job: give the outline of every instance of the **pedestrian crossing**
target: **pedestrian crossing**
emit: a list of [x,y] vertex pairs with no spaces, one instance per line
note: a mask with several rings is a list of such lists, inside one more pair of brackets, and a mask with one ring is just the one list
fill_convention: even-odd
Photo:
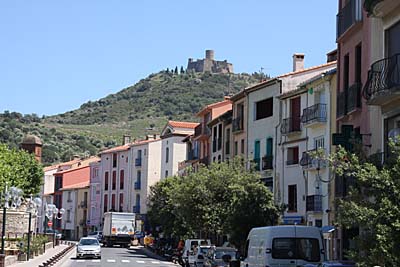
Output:
[[[145,264],[149,264],[160,265],[160,264],[173,266],[173,265],[177,266],[177,264],[170,262],[160,261],[156,261],[152,260],[152,261],[137,260],[121,259],[122,260],[118,260],[118,262],[120,261],[122,263],[132,263]],[[78,263],[89,262],[98,263],[106,261],[108,263],[117,263],[117,259],[101,259],[103,260],[97,259],[79,259],[75,261]]]

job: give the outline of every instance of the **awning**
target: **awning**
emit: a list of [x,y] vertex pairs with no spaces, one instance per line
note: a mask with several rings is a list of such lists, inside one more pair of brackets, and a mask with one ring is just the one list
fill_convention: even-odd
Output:
[[283,224],[291,225],[296,224],[302,224],[303,222],[303,217],[301,216],[283,216]]
[[334,226],[323,226],[321,229],[322,233],[331,233],[336,230]]

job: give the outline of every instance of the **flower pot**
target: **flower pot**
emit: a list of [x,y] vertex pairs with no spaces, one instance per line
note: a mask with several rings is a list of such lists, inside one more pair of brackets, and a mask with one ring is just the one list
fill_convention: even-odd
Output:
[[27,261],[27,254],[26,253],[22,253],[18,255],[18,261]]

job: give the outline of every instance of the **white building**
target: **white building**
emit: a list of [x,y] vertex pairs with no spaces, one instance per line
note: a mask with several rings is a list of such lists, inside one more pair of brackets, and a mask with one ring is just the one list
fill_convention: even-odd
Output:
[[102,198],[101,191],[102,193],[101,186],[101,161],[90,163],[90,190],[89,213],[89,223],[88,225],[92,227],[92,230],[100,229],[101,223],[102,212],[101,205]]
[[77,204],[77,190],[73,188],[63,189],[62,206],[65,210],[65,214],[63,214],[62,221],[62,227],[65,234],[66,239],[70,240],[75,239],[76,233],[75,234],[76,228]]

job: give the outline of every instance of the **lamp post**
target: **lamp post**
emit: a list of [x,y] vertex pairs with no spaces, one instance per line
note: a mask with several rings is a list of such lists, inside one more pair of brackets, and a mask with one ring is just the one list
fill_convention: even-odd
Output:
[[[45,217],[49,220],[54,220],[56,219],[61,220],[64,213],[65,213],[65,209],[64,208],[58,209],[55,204],[47,204],[46,202],[45,209]],[[53,229],[53,249],[55,245],[55,232]],[[45,232],[46,234],[47,227],[47,223],[45,223]],[[57,215],[61,214],[60,215],[60,216]]]
[[3,211],[2,231],[1,246],[1,253],[0,266],[4,266],[5,252],[5,241],[6,221],[6,211],[10,208],[15,209],[19,208],[22,202],[22,198],[23,192],[22,190],[16,187],[11,187],[8,190],[7,183],[6,184],[4,190],[2,199]]
[[30,253],[31,234],[31,227],[32,211],[36,216],[38,213],[38,208],[41,206],[42,202],[40,198],[38,197],[37,197],[33,199],[31,193],[30,199],[27,205],[27,211],[29,214],[28,231],[27,250],[28,259],[29,261]]

